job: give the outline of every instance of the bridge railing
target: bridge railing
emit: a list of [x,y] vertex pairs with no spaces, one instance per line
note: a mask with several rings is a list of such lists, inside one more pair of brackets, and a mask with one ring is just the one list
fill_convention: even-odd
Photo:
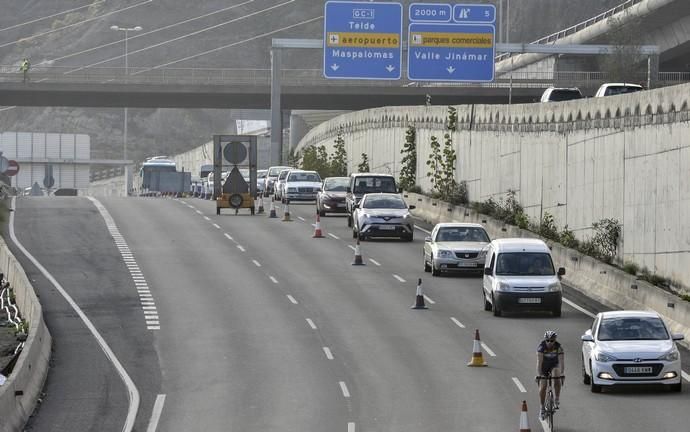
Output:
[[[223,69],[201,68],[129,68],[125,74],[125,68],[81,68],[54,66],[37,66],[29,71],[29,85],[36,83],[44,84],[63,83],[86,84],[169,85],[194,85],[211,86],[240,85],[264,87],[270,86],[271,78],[271,69]],[[324,79],[321,69],[287,69],[282,71],[282,83],[283,87],[344,86],[399,87],[471,87],[495,88],[499,87],[530,88],[543,88],[553,85],[587,88],[597,87],[602,83],[612,81],[607,73],[595,71],[575,72],[562,71],[556,73],[548,72],[513,72],[511,77],[509,73],[498,75],[493,83],[417,82],[407,80],[389,81],[335,80]],[[663,86],[690,82],[690,72],[660,72],[656,85]],[[14,66],[0,66],[0,82],[11,82],[22,83],[24,75]],[[646,75],[635,78],[634,82],[646,82]]]
[[[602,13],[597,15],[582,22],[546,36],[545,36],[530,43],[532,44],[546,44],[551,43],[580,31],[612,16],[637,4],[646,0],[628,0],[623,3]],[[510,58],[513,53],[504,53],[496,56],[496,62],[498,62]]]

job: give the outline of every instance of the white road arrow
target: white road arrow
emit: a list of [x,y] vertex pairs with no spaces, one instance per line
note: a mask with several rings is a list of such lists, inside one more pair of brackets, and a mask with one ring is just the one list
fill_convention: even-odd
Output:
[[392,65],[388,65],[386,68],[387,71],[389,72],[393,72],[396,68]]
[[456,69],[453,67],[451,66],[445,69],[450,73],[448,74],[453,74],[453,73]]
[[337,71],[339,69],[339,65],[335,64],[334,64],[330,66],[333,71]]

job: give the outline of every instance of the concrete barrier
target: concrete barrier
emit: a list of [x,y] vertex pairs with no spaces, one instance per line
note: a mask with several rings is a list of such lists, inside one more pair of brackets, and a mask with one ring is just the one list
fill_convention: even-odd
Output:
[[22,318],[29,322],[29,333],[23,349],[13,370],[4,385],[0,386],[0,432],[17,432],[22,431],[26,422],[34,410],[48,371],[52,339],[43,319],[42,308],[34,291],[23,269],[9,249],[4,241],[0,237],[0,268],[5,274],[15,294],[17,305],[20,310]]
[[[680,343],[690,350],[690,303],[662,289],[635,277],[620,269],[582,254],[576,250],[565,247],[550,240],[544,239],[551,247],[554,264],[558,267],[566,267],[566,274],[563,281],[566,285],[611,308],[618,309],[652,310],[659,313],[673,332],[684,334],[685,340]],[[412,212],[414,216],[432,224],[443,222],[466,222],[483,224],[492,239],[501,238],[540,238],[537,234],[511,225],[507,225],[500,221],[479,213],[470,208],[450,205],[442,201],[418,194],[404,193],[406,203],[417,206]]]

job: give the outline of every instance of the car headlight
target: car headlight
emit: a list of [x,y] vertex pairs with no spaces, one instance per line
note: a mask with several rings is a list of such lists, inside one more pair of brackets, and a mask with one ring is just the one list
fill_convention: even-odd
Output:
[[496,287],[496,291],[510,291],[511,289],[511,288],[510,284],[503,282],[499,282]]
[[370,214],[366,213],[362,213],[362,215],[361,216],[366,219],[368,219],[372,216]]
[[453,258],[453,254],[451,251],[447,250],[439,250],[438,253],[438,257],[441,258]]
[[559,282],[555,282],[547,286],[547,291],[554,292],[558,292],[562,290],[561,284]]
[[595,356],[596,361],[605,363],[608,362],[612,362],[618,360],[615,357],[608,354],[602,353],[596,353]]
[[407,219],[411,218],[411,214],[408,213],[403,215],[403,219]]
[[670,351],[663,355],[657,359],[671,362],[669,361],[677,361],[679,358],[679,353],[678,351],[674,349],[675,350]]
[[486,258],[487,252],[487,250],[481,250],[478,255],[479,258]]

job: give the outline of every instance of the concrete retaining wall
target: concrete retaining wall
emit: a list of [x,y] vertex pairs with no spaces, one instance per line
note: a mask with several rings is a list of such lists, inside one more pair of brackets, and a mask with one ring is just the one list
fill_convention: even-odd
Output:
[[[611,308],[642,310],[653,310],[661,314],[673,332],[683,333],[686,339],[681,343],[690,349],[690,303],[644,281],[638,280],[633,276],[615,267],[583,255],[577,251],[545,239],[552,249],[552,254],[556,267],[566,267],[566,276],[562,279],[564,283],[591,298]],[[501,238],[540,238],[535,233],[512,226],[507,226],[499,221],[465,207],[448,205],[440,201],[421,195],[406,193],[405,198],[408,204],[417,206],[412,212],[418,218],[433,224],[441,222],[463,222],[480,223],[484,225],[492,239]]]
[[[457,105],[458,119],[457,131],[450,134],[458,157],[456,178],[467,182],[471,201],[483,201],[491,197],[499,199],[512,189],[532,221],[537,222],[548,211],[561,229],[566,224],[581,240],[591,235],[591,224],[604,218],[617,218],[623,225],[620,261],[632,261],[660,275],[674,279],[686,287],[690,284],[690,220],[681,216],[690,213],[690,85],[682,85],[627,95],[556,103],[512,105]],[[432,135],[443,141],[447,107],[387,107],[345,114],[313,128],[299,144],[298,151],[309,145],[325,145],[330,154],[339,128],[343,126],[350,171],[355,171],[362,153],[367,153],[373,171],[398,174],[407,126],[414,126],[417,132],[417,180],[424,190],[430,189],[426,166]]]
[[15,294],[17,305],[20,310],[22,318],[29,322],[29,334],[15,367],[4,385],[0,386],[0,432],[15,432],[22,431],[25,424],[33,411],[47,375],[51,351],[52,339],[43,319],[42,308],[22,267],[8,248],[4,241],[0,237],[0,268],[4,272]]

